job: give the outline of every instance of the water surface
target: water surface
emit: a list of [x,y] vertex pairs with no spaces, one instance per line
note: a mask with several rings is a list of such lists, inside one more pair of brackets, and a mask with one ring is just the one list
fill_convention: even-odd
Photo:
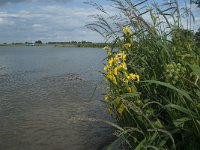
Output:
[[17,47],[0,47],[0,149],[5,150],[89,150],[99,149],[109,141],[112,134],[110,128],[104,124],[97,122],[79,121],[75,118],[85,118],[89,117],[98,118],[105,118],[109,117],[103,111],[100,101],[102,98],[103,88],[101,88],[102,76],[98,71],[103,69],[103,60],[106,56],[105,52],[100,49],[90,48],[68,48],[50,47],[46,46],[42,47],[30,46],[25,47],[21,46]]

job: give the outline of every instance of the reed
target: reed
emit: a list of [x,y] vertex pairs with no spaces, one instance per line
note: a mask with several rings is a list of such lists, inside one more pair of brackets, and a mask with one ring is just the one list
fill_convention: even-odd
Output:
[[[160,150],[165,149],[197,149],[200,145],[200,75],[200,50],[196,45],[193,35],[193,33],[190,29],[193,16],[190,8],[185,1],[185,6],[181,8],[177,0],[165,1],[161,3],[156,3],[156,1],[150,1],[145,0],[141,1],[121,0],[111,0],[112,6],[112,10],[117,13],[111,17],[103,7],[94,4],[102,13],[95,16],[96,22],[88,25],[89,28],[100,33],[105,39],[114,41],[112,46],[108,46],[104,48],[107,52],[107,63],[104,68],[104,75],[108,84],[108,92],[106,93],[104,102],[106,102],[108,107],[107,111],[112,115],[115,120],[113,125],[116,129],[117,140],[110,145],[110,149],[118,144],[119,147],[126,149],[156,149]],[[187,19],[188,24],[187,29],[183,29],[182,21],[183,17]],[[112,50],[117,44],[118,50]]]

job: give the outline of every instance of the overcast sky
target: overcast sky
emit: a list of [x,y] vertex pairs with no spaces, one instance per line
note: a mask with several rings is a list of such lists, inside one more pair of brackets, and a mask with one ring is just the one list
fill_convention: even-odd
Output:
[[[42,40],[43,42],[54,41],[70,41],[74,40],[78,41],[87,40],[85,41],[99,42],[103,41],[103,38],[95,32],[91,31],[84,26],[88,23],[92,23],[92,18],[87,16],[98,13],[96,9],[90,6],[83,3],[88,0],[0,0],[0,44],[5,42],[9,43],[14,42],[33,42],[37,40]],[[196,12],[200,10],[195,7],[194,10],[195,14],[196,22],[200,27],[200,13]],[[105,0],[101,0],[101,4],[105,5]],[[197,29],[197,24],[192,28]]]

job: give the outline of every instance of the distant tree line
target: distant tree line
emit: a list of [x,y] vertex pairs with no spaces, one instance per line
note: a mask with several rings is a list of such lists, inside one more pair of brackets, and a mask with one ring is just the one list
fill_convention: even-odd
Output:
[[42,41],[40,40],[36,41],[35,40],[35,44],[42,44]]
[[85,41],[78,42],[76,41],[70,41],[68,42],[49,42],[47,43],[51,45],[62,46],[68,46],[83,47],[95,47],[99,48],[104,47],[107,45],[109,45],[109,43],[96,43]]

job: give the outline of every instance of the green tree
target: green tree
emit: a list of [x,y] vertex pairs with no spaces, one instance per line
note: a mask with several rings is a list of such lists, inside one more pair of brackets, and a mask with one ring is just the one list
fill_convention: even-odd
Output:
[[35,44],[42,44],[42,41],[40,40],[36,41],[35,40]]

